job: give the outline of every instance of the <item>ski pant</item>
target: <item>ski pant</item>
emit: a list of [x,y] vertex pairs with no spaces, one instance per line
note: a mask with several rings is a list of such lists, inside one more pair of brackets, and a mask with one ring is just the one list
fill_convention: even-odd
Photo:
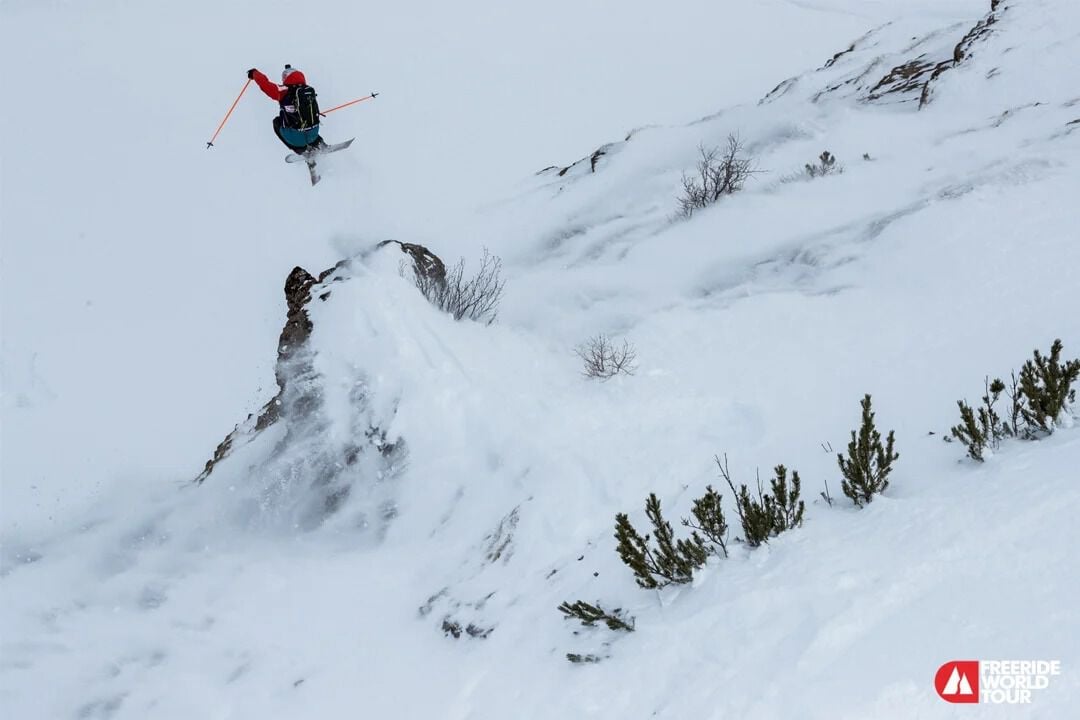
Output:
[[291,150],[296,153],[303,153],[309,146],[321,144],[318,125],[307,130],[298,130],[282,126],[282,119],[280,115],[274,118],[273,126],[276,136]]

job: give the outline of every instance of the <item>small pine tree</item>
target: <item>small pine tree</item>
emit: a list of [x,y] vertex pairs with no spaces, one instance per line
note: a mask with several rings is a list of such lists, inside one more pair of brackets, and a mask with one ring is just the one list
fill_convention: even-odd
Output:
[[801,481],[797,472],[793,473],[789,487],[786,466],[778,465],[774,470],[775,476],[771,483],[772,494],[765,494],[759,477],[756,498],[751,496],[747,486],[743,483],[736,491],[724,456],[723,462],[716,457],[722,475],[733,491],[746,545],[756,547],[784,531],[801,525],[805,508],[804,502],[800,499]]
[[623,561],[634,573],[638,585],[645,589],[661,588],[669,584],[689,583],[692,579],[694,570],[704,565],[709,553],[705,542],[695,531],[689,540],[676,540],[670,524],[663,517],[658,497],[652,492],[645,503],[646,514],[654,528],[656,548],[655,552],[649,545],[650,535],[641,536],[630,522],[627,515],[621,513],[616,515],[616,538],[618,542],[617,551]]
[[[837,164],[836,157],[826,150],[820,154],[818,163],[809,163],[805,164],[805,170],[810,179],[843,172],[843,166]],[[867,155],[863,159],[869,159]]]
[[751,547],[757,547],[766,542],[772,533],[773,512],[771,506],[771,497],[762,494],[762,488],[759,479],[758,488],[758,497],[755,501],[749,494],[747,486],[743,483],[736,495],[736,502],[744,535],[744,541]]
[[599,604],[594,605],[580,600],[573,603],[564,602],[557,608],[568,618],[576,618],[585,626],[592,627],[598,622],[603,622],[610,629],[614,631],[620,630],[628,632],[634,631],[634,618],[626,616],[621,609],[617,608],[610,612],[603,609]]
[[1075,391],[1070,387],[1080,375],[1080,360],[1075,359],[1062,364],[1060,358],[1063,345],[1060,339],[1056,339],[1052,344],[1049,357],[1044,356],[1036,349],[1032,360],[1027,360],[1020,373],[1020,389],[1025,399],[1025,404],[1021,411],[1024,419],[1031,428],[1036,428],[1046,434],[1052,433],[1059,416],[1075,399]]
[[792,472],[790,488],[787,479],[787,468],[782,464],[774,467],[775,477],[771,482],[773,503],[773,535],[801,525],[805,508],[804,502],[800,499],[801,489],[801,481],[797,471]]
[[708,554],[704,543],[696,533],[692,533],[691,540],[676,540],[670,523],[663,518],[659,501],[654,493],[646,500],[646,514],[653,525],[658,549],[656,556],[660,570],[665,577],[679,578],[678,582],[690,582],[694,570],[704,565]]
[[[682,519],[683,525],[701,533],[707,540],[713,544],[713,552],[721,553],[727,558],[726,542],[728,529],[722,506],[722,496],[709,485],[704,496],[694,500],[691,512],[692,519]],[[715,551],[718,546],[719,552]]]
[[969,456],[976,461],[983,462],[986,448],[998,449],[1001,439],[1014,432],[1007,424],[1002,422],[993,406],[1005,388],[1004,381],[997,379],[991,381],[986,377],[985,382],[986,390],[977,413],[964,401],[958,401],[961,417],[961,423],[951,428],[951,435],[967,447]]
[[874,495],[883,492],[888,486],[888,476],[892,469],[892,464],[900,455],[894,452],[894,432],[890,429],[885,446],[881,442],[881,436],[875,426],[871,403],[871,397],[868,393],[861,402],[862,412],[862,420],[858,434],[852,430],[847,459],[841,454],[837,455],[839,468],[844,478],[842,482],[842,491],[859,507],[864,503],[871,502]]
[[967,447],[969,457],[980,462],[984,461],[983,453],[987,445],[987,437],[976,420],[974,411],[964,400],[957,401],[961,415],[961,423],[951,428],[951,435]]
[[660,583],[653,575],[656,565],[647,542],[649,536],[642,537],[630,522],[627,515],[619,512],[616,516],[616,526],[617,552],[624,563],[633,571],[638,585],[643,588],[650,589],[659,587]]

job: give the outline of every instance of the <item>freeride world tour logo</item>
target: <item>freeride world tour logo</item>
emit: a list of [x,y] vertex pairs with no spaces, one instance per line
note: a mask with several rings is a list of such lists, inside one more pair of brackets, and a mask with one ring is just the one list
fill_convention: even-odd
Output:
[[942,699],[952,703],[1024,704],[1033,702],[1034,695],[1050,686],[1051,678],[1061,674],[1061,663],[1057,660],[1015,660],[1001,661],[954,660],[945,663],[938,668],[934,681],[935,689]]

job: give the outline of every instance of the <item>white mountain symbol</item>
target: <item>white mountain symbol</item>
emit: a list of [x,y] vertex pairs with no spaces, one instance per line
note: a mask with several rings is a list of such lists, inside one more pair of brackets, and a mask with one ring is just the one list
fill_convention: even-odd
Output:
[[972,695],[973,691],[966,675],[959,672],[955,665],[948,681],[942,692],[943,695]]

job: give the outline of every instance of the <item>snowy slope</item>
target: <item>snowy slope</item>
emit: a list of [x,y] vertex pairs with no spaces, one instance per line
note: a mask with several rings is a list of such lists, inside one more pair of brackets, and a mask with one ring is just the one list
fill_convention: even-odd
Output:
[[[485,3],[395,2],[371,8],[340,2],[309,3],[304,11],[326,20],[315,35],[298,37],[292,2],[189,2],[177,7],[106,0],[92,4],[4,0],[0,28],[4,65],[18,70],[24,105],[34,108],[35,142],[8,143],[2,150],[4,377],[6,495],[19,506],[20,527],[48,525],[50,517],[71,512],[116,478],[137,483],[148,476],[180,480],[199,470],[199,456],[233,425],[240,409],[256,410],[272,386],[273,348],[281,320],[280,282],[295,264],[322,269],[339,260],[349,245],[396,237],[432,243],[451,256],[472,239],[463,219],[534,171],[638,125],[691,118],[724,104],[753,100],[773,78],[798,72],[881,16],[880,5],[851,14],[776,4],[738,3],[735,11],[703,0],[678,0],[663,14],[647,2],[547,2],[509,11]],[[379,99],[332,115],[325,128],[327,138],[359,137],[354,148],[325,165],[326,182],[312,193],[302,170],[281,162],[285,152],[269,129],[275,106],[252,88],[240,103],[211,151],[203,148],[255,64],[273,75],[284,61],[305,69],[324,103],[334,104],[378,90]],[[700,62],[701,49],[733,15],[743,32],[736,51],[754,60],[743,73],[720,73]],[[798,20],[819,19],[821,34],[804,39]],[[64,438],[66,453],[52,452],[54,434]]]
[[[956,717],[969,710],[937,699],[930,680],[942,661],[969,657],[1062,659],[1066,673],[1032,703],[990,716],[1063,717],[1080,701],[1080,627],[1071,602],[1080,581],[1072,555],[1080,436],[1067,429],[1040,443],[1012,443],[981,467],[939,438],[956,419],[955,399],[976,397],[984,374],[1003,374],[1058,336],[1074,358],[1080,345],[1077,225],[1080,93],[1062,70],[1080,59],[1080,8],[1065,0],[1006,2],[963,60],[934,79],[928,104],[918,110],[921,88],[877,96],[879,80],[908,61],[943,63],[989,9],[984,2],[915,3],[911,8],[836,0],[815,4],[734,4],[688,24],[635,7],[624,14],[557,5],[511,15],[434,11],[415,28],[417,54],[378,81],[402,84],[446,60],[416,95],[335,122],[380,141],[334,165],[313,194],[264,132],[266,104],[242,104],[211,159],[196,151],[206,119],[168,76],[147,110],[172,134],[136,134],[133,148],[102,164],[84,146],[108,126],[108,115],[46,115],[56,148],[4,151],[3,705],[13,717],[686,717]],[[738,480],[781,462],[800,470],[808,500],[840,483],[830,445],[842,448],[864,392],[872,392],[882,428],[895,428],[901,457],[888,494],[864,510],[812,503],[805,526],[752,553],[740,547],[683,590],[641,591],[613,552],[612,518],[656,491],[674,518],[716,478],[713,454],[727,452]],[[115,72],[108,95],[129,112],[157,72],[211,77],[245,53],[273,56],[283,39],[269,30],[286,6],[224,11],[205,43],[231,49],[195,58],[162,40],[202,26],[191,7],[166,11],[5,3],[5,48],[17,48],[29,26],[81,49],[79,72]],[[284,430],[274,427],[220,465],[200,487],[188,483],[226,430],[273,395],[274,343],[284,315],[280,282],[295,263],[317,272],[356,252],[311,306],[313,365],[321,397],[318,420],[281,446]],[[398,273],[399,253],[369,248],[386,234],[425,243],[449,261],[490,248],[506,260],[507,293],[497,325],[456,323],[432,309]],[[743,192],[683,223],[673,220],[680,174],[693,166],[698,143],[719,143],[738,132],[762,171]],[[386,467],[365,463],[333,478],[354,488],[337,512],[313,516],[328,458],[377,426],[406,453]],[[584,381],[572,347],[598,331],[631,338],[638,350],[638,373],[602,385]],[[579,598],[625,608],[638,619],[635,634],[576,633],[554,607]],[[401,41],[407,7],[380,19],[397,32],[350,47],[346,22],[304,52],[334,68],[338,46],[375,57]],[[752,70],[718,74],[702,57],[699,41],[729,34]],[[512,90],[523,81],[538,92],[572,74],[581,89],[565,103],[576,123]],[[481,105],[457,103],[443,76],[473,71],[501,89]],[[150,59],[134,71],[105,42],[118,18],[144,30],[128,53]],[[826,148],[841,158],[845,174],[812,181],[784,181]],[[655,83],[663,109],[625,99],[633,86],[665,75],[679,82]],[[528,173],[584,155],[614,140],[595,168]],[[492,631],[485,639],[444,636],[444,620]],[[101,84],[73,84],[73,99],[92,106]],[[610,656],[585,668],[565,662],[567,651]],[[608,29],[567,41],[564,25]],[[642,53],[639,36],[666,38],[654,54]],[[331,77],[319,91],[347,96],[341,77]],[[15,162],[34,182],[14,184]]]

